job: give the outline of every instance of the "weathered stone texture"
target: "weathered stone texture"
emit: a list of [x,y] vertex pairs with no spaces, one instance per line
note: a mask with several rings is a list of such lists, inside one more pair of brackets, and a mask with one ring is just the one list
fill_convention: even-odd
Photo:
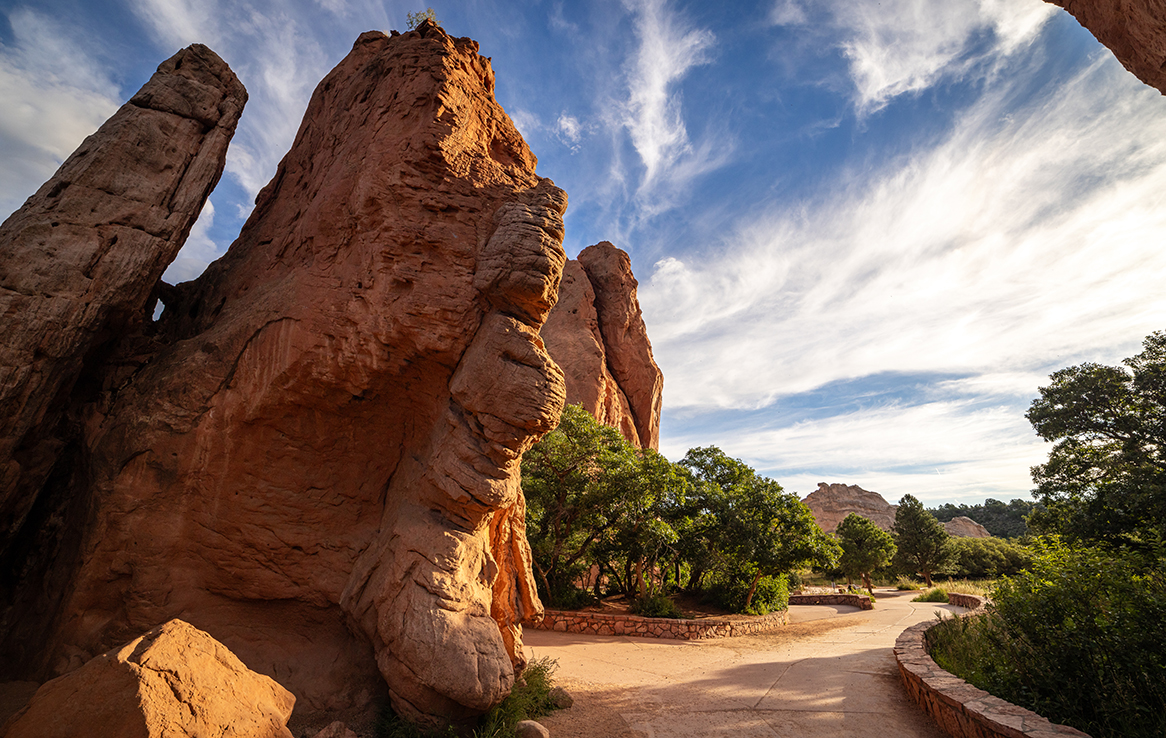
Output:
[[222,644],[181,620],[173,620],[122,646],[96,658],[79,669],[42,685],[27,706],[0,729],[5,738],[72,738],[82,734],[90,738],[176,738],[229,735],[241,738],[293,738],[286,725],[296,699],[271,678],[252,672]]
[[569,261],[564,271],[559,302],[551,312],[541,333],[549,352],[565,373],[567,402],[581,405],[602,423],[618,429],[628,441],[639,447],[658,449],[663,376],[654,359],[636,293],[638,284],[633,275],[629,256],[607,241],[583,249],[578,260]]
[[1123,65],[1143,82],[1166,94],[1166,0],[1046,0],[1067,10],[1104,45],[1109,48]]
[[162,64],[143,88],[63,163],[58,172],[0,227],[0,318],[4,326],[0,343],[0,553],[13,541],[79,420],[68,413],[91,388],[78,380],[108,353],[112,341],[146,321],[162,273],[176,255],[223,170],[226,151],[248,95],[226,64],[207,47],[195,44],[179,52]]
[[985,527],[970,518],[963,516],[958,516],[950,521],[944,522],[943,526],[949,535],[962,537],[983,538],[991,537],[991,535]]
[[827,533],[833,532],[839,523],[850,513],[856,513],[869,519],[885,531],[892,531],[896,507],[889,504],[878,493],[865,490],[857,485],[833,484],[819,483],[818,489],[801,501],[811,509],[820,528]]
[[535,158],[493,96],[494,73],[474,42],[425,23],[407,34],[366,33],[315,90],[297,137],[237,240],[198,280],[165,291],[166,309],[152,332],[131,333],[92,379],[99,389],[85,416],[79,497],[87,497],[88,523],[79,531],[78,566],[46,637],[6,646],[25,669],[62,673],[137,632],[178,615],[215,636],[251,666],[295,692],[300,710],[330,713],[374,706],[386,682],[397,711],[425,723],[470,719],[506,696],[522,661],[520,621],[542,611],[530,575],[519,474],[520,454],[556,424],[564,401],[563,374],[546,353],[538,332],[555,300],[566,255],[561,247],[566,194],[535,174]]

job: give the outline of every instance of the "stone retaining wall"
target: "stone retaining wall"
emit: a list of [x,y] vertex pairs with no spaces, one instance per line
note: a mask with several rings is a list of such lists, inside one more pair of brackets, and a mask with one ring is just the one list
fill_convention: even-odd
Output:
[[856,594],[790,594],[789,599],[789,604],[794,605],[844,605],[855,606],[865,610],[873,609],[873,604],[869,596]]
[[[1089,738],[1088,734],[1073,728],[1053,723],[1031,711],[997,698],[942,669],[936,664],[927,651],[924,638],[926,631],[939,622],[932,620],[917,624],[905,630],[896,641],[894,654],[909,696],[947,733],[957,738]],[[975,610],[982,608],[986,601],[983,597],[948,593],[949,603]]]
[[781,611],[754,618],[744,619],[713,618],[691,619],[653,618],[624,614],[612,614],[581,611],[566,611],[546,610],[541,619],[524,623],[524,627],[536,629],[597,635],[624,635],[685,640],[698,640],[731,637],[767,632],[788,624],[788,611]]

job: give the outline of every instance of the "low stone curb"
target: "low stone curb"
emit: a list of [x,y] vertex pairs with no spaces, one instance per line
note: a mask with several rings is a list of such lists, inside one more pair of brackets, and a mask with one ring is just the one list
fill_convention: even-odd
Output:
[[[940,668],[931,657],[925,646],[924,633],[940,621],[926,621],[907,628],[897,639],[894,654],[908,694],[946,733],[957,738],[1090,738],[1086,733],[1070,727],[1053,723],[1033,712],[993,696]],[[984,607],[986,599],[978,596],[948,593],[949,603],[968,608],[972,613]]]
[[873,610],[873,604],[870,596],[855,594],[790,594],[789,599],[789,604],[794,605],[844,605],[855,606],[865,610]]
[[535,629],[596,635],[622,635],[683,640],[700,640],[733,637],[768,632],[788,624],[788,611],[784,610],[749,619],[708,618],[696,619],[651,618],[632,615],[571,611],[546,610],[541,618],[526,622],[523,626]]

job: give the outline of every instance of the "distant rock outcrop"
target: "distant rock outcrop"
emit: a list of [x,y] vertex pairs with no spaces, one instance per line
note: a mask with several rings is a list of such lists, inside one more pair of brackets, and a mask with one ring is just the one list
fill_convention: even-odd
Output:
[[1166,94],[1166,2],[1157,0],[1046,0],[1067,10],[1104,45],[1109,48],[1126,68],[1146,84]]
[[877,493],[866,490],[856,485],[834,484],[819,483],[817,490],[801,501],[811,509],[820,528],[827,533],[831,533],[844,518],[851,513],[856,513],[869,519],[883,530],[891,531],[894,524],[896,506],[890,505]]
[[962,537],[981,538],[992,537],[986,528],[977,522],[965,516],[958,516],[949,521],[942,523],[949,535]]
[[[103,328],[108,347],[98,357],[86,350],[68,415],[77,419],[73,454],[50,477],[28,519],[40,525],[5,571],[24,573],[5,596],[0,672],[42,677],[69,670],[147,628],[180,616],[225,644],[253,669],[272,676],[297,695],[297,710],[326,714],[374,706],[386,686],[398,712],[428,724],[472,719],[504,698],[524,662],[520,622],[542,610],[532,581],[519,476],[520,455],[556,424],[564,401],[563,376],[537,334],[556,298],[565,258],[562,244],[566,194],[535,174],[536,159],[493,96],[494,73],[475,43],[425,22],[407,34],[365,33],[315,91],[293,145],[230,251],[195,281],[171,288],[156,281],[178,245],[136,242],[135,258],[159,264],[141,280],[160,292],[166,310],[153,325],[145,296],[123,297],[120,282],[89,286],[125,303],[126,320]],[[54,270],[61,247],[34,254],[28,275]],[[144,198],[171,204],[182,198],[143,178]],[[5,251],[8,274],[30,251]],[[20,295],[39,290],[10,281],[4,285]],[[0,468],[20,471],[26,465],[5,456]],[[48,213],[33,227],[49,233]]]
[[550,354],[564,371],[568,403],[579,404],[594,415],[599,422],[617,428],[628,441],[639,447],[658,449],[663,376],[654,359],[636,293],[638,284],[633,275],[628,255],[607,241],[583,249],[578,260],[570,260],[565,266],[558,304],[551,312],[541,333]]
[[234,736],[240,738],[293,738],[286,725],[296,700],[293,695],[270,678],[250,671],[232,652],[205,633],[180,620],[173,620],[41,686],[27,706],[0,729],[5,738],[122,738],[198,738],[204,736]]

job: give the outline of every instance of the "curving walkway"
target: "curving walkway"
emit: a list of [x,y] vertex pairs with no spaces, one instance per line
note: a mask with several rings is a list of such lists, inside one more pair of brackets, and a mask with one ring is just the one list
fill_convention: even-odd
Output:
[[523,634],[529,657],[550,656],[558,661],[557,679],[577,699],[574,707],[540,719],[554,737],[571,738],[681,738],[725,735],[737,738],[806,738],[873,735],[900,738],[944,738],[938,727],[907,698],[891,650],[898,635],[910,625],[934,618],[936,611],[963,612],[952,605],[909,602],[914,593],[875,590],[879,599],[873,611],[841,606],[792,606],[791,625],[776,633],[713,641],[685,642],[614,636],[608,637],[528,630]]

